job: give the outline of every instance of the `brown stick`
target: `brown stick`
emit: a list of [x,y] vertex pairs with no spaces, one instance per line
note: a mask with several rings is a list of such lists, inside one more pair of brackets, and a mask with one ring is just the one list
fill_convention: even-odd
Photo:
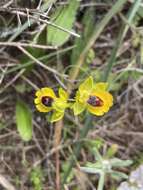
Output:
[[[63,126],[63,120],[61,120],[55,123],[55,127],[54,142],[54,147],[58,147],[60,143],[61,139],[61,134]],[[61,186],[60,179],[60,163],[59,154],[59,150],[57,150],[55,154],[56,162],[56,190],[60,190],[60,184]]]

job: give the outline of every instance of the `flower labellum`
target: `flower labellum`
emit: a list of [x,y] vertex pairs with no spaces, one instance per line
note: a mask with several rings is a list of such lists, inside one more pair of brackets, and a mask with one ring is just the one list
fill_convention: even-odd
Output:
[[53,98],[52,98],[48,96],[43,96],[41,100],[42,101],[42,105],[43,103],[44,105],[49,107],[52,106]]
[[103,105],[103,101],[98,97],[94,96],[89,96],[89,100],[88,98],[87,103],[91,105],[92,106],[96,106],[94,107],[98,106],[102,106]]

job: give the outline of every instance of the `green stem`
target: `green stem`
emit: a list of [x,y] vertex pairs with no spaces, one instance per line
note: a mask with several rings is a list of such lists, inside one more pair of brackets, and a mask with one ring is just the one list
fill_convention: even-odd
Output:
[[[73,151],[73,154],[69,162],[68,168],[67,169],[65,173],[64,172],[63,184],[65,184],[70,173],[75,162],[75,155],[77,159],[78,158],[80,154],[80,151],[83,143],[81,140],[75,147]],[[92,127],[92,116],[90,115],[88,115],[86,121],[85,120],[85,125],[83,129],[81,131],[79,139],[84,139],[88,133],[88,132]]]
[[103,171],[100,176],[100,177],[97,190],[103,190],[105,177],[105,173]]

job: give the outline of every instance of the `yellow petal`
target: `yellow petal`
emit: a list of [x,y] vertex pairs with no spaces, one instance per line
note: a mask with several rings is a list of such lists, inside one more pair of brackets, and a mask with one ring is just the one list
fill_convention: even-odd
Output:
[[103,104],[109,107],[111,107],[113,104],[113,99],[112,95],[108,92],[101,92],[103,93],[99,93],[101,94],[97,97],[101,98],[101,100],[105,103]]
[[51,88],[45,87],[41,89],[42,95],[43,96],[48,96],[54,98],[56,98],[56,96],[54,92]]
[[52,110],[52,108],[51,107],[47,107],[45,106],[41,103],[39,104],[37,104],[36,107],[39,112],[48,112]]
[[95,107],[88,105],[87,108],[87,110],[91,113],[95,115],[100,116],[104,115],[105,112],[104,111],[102,107]]
[[39,98],[35,98],[34,101],[35,104],[39,104],[41,101],[41,99]]
[[113,97],[110,93],[106,92],[106,100],[109,107],[111,107],[113,104]]
[[40,97],[42,94],[41,89],[40,89],[36,91],[35,95],[38,97]]

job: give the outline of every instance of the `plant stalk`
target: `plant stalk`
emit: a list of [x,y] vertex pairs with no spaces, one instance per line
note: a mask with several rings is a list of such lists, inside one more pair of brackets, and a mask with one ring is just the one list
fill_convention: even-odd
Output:
[[104,170],[100,175],[100,177],[97,190],[103,190],[104,186],[105,175]]

